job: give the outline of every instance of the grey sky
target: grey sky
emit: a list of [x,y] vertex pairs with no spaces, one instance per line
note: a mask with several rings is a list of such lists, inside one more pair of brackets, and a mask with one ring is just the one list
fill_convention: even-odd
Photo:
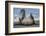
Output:
[[[26,16],[29,16],[31,12],[32,14],[34,17],[34,18],[38,19],[39,18],[39,14],[40,10],[37,8],[24,8],[25,9]],[[19,17],[20,15],[19,14],[21,10],[22,9],[24,9],[22,8],[13,8],[14,16],[15,16]]]

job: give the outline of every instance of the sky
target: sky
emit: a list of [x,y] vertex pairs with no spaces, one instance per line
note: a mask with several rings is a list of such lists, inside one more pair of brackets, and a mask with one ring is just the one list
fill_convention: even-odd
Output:
[[13,8],[13,12],[15,13],[13,13],[15,17],[19,17],[20,15],[20,13],[21,9],[24,9],[26,14],[26,17],[30,16],[30,12],[32,14],[35,19],[39,19],[39,14],[40,10],[38,8]]

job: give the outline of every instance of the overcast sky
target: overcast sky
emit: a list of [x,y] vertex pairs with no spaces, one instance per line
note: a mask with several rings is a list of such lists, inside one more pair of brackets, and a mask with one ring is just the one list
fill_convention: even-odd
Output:
[[[31,12],[32,14],[33,15],[35,19],[39,19],[39,14],[40,10],[37,8],[24,8],[26,16],[27,18],[30,14]],[[19,17],[20,15],[19,14],[21,10],[22,9],[23,9],[23,8],[17,8],[13,8],[14,16],[15,16]]]

